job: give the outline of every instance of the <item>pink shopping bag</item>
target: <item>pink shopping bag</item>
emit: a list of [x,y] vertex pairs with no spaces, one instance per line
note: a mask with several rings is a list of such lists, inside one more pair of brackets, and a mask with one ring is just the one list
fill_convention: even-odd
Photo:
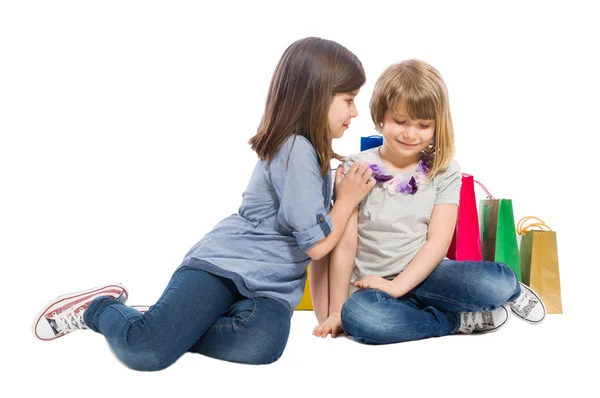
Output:
[[460,194],[457,224],[455,230],[453,238],[446,257],[452,260],[463,261],[482,261],[482,250],[480,232],[474,185],[474,179],[472,175],[463,173]]

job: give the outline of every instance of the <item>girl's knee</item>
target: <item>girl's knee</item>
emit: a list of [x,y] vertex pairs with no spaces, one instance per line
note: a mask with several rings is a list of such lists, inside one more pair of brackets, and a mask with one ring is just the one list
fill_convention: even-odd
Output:
[[140,371],[157,371],[164,370],[175,362],[163,352],[159,350],[151,348],[130,350],[131,349],[126,349],[112,348],[115,354],[124,365],[133,370]]
[[262,365],[274,363],[281,357],[287,344],[287,339],[288,335],[285,333],[273,333],[271,334],[265,334],[260,337],[255,334],[257,338],[249,339],[246,344],[233,347],[224,347],[216,353],[209,354],[209,356],[231,362],[255,365]]
[[361,302],[360,297],[364,291],[360,291],[355,293],[346,300],[342,307],[341,316],[342,328],[348,333],[354,336],[357,330],[362,329],[365,318],[365,311],[364,304]]
[[361,290],[350,297],[344,304],[342,308],[341,315],[342,327],[345,332],[351,336],[358,342],[366,344],[381,344],[387,341],[395,328],[386,319],[387,315],[375,292],[367,290]]
[[342,329],[357,342],[365,344],[384,344],[388,342],[391,334],[393,334],[388,325],[381,322],[370,322],[364,318],[356,317],[352,314],[349,316],[347,312],[346,316],[342,315]]
[[499,273],[495,274],[494,277],[488,279],[487,282],[486,289],[488,292],[489,304],[494,307],[498,307],[508,301],[514,294],[518,286],[518,281],[516,275],[507,265],[500,263],[496,263],[501,269]]
[[258,365],[270,364],[276,362],[282,355],[286,347],[289,336],[291,321],[288,317],[284,316],[276,319],[271,319],[269,322],[253,324],[248,331],[247,339],[250,344],[246,345],[240,349],[230,353],[235,362]]
[[283,353],[283,349],[279,348],[271,347],[267,347],[269,348],[258,349],[241,356],[236,362],[247,364],[256,365],[263,365],[270,364],[275,362],[281,357]]
[[368,309],[369,303],[373,302],[372,293],[367,290],[359,290],[348,298],[344,303],[342,307],[341,314],[342,326],[345,322],[349,326],[350,324],[361,323],[367,319],[370,311]]

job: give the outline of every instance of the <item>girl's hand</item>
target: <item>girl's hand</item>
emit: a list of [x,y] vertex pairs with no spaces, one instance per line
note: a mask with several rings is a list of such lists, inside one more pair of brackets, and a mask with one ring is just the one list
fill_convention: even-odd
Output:
[[377,275],[369,275],[362,279],[355,282],[354,286],[361,288],[367,288],[376,289],[388,294],[394,298],[398,298],[397,288],[396,284]]
[[371,177],[373,172],[366,163],[361,163],[355,162],[347,171],[345,177],[343,175],[344,167],[342,166],[338,167],[336,174],[336,182],[335,186],[336,192],[336,202],[339,201],[344,202],[353,208],[357,207],[359,203],[363,200],[375,185],[376,183],[375,179]]
[[341,318],[341,313],[337,312],[334,312],[322,323],[314,329],[313,333],[316,337],[320,337],[325,338],[330,334],[332,335],[332,339],[343,333]]

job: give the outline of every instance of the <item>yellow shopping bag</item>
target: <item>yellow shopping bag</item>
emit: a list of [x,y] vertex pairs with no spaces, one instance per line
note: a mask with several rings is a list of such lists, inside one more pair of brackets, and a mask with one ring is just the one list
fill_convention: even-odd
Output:
[[309,270],[310,264],[309,265],[306,270],[307,274],[307,275],[304,293],[302,297],[300,302],[296,308],[296,310],[313,310],[312,299],[311,299]]
[[[548,314],[562,314],[562,304],[556,233],[540,219],[532,216],[521,218],[517,225],[517,230],[521,238],[519,253],[520,258],[522,282],[529,286],[539,294],[546,307]],[[531,219],[536,222],[527,224]]]

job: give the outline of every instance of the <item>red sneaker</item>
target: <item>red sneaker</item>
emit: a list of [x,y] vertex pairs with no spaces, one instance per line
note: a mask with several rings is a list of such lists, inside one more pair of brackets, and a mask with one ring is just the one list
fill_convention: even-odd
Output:
[[125,286],[118,283],[114,283],[90,289],[80,292],[59,296],[48,303],[36,317],[33,324],[33,332],[36,338],[47,341],[56,339],[74,331],[88,329],[83,320],[83,315],[88,306],[95,298],[105,296],[111,297],[125,303],[128,296],[128,292]]

